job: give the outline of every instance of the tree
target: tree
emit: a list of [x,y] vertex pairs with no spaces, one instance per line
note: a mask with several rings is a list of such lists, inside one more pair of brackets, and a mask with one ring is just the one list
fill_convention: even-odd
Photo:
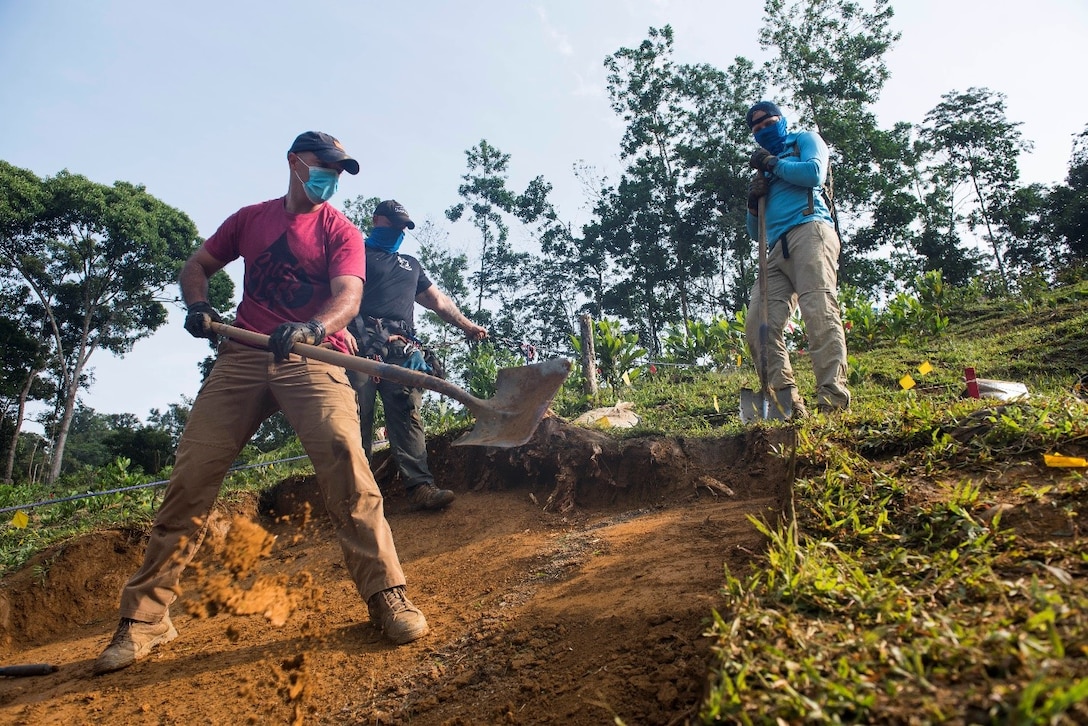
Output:
[[1,481],[8,482],[12,481],[19,441],[28,401],[49,399],[56,391],[40,379],[40,375],[47,367],[50,354],[48,339],[43,333],[41,316],[35,314],[36,305],[26,303],[30,291],[24,286],[6,286],[0,279],[0,452],[6,449]]
[[[912,237],[910,247],[903,247],[893,255],[900,261],[899,279],[911,280],[925,271],[941,271],[942,279],[952,286],[964,286],[977,275],[982,258],[978,251],[964,246],[958,230],[962,217],[957,211],[954,201],[954,172],[946,166],[939,166],[923,171],[919,162],[916,166],[916,190],[921,207],[917,215],[921,223],[921,231]],[[921,159],[926,153],[924,144],[918,144],[917,158]],[[909,257],[912,249],[914,257]]]
[[636,48],[621,48],[605,59],[611,105],[627,126],[621,144],[621,157],[627,164],[617,184],[601,190],[595,208],[598,220],[584,229],[586,249],[597,249],[618,276],[601,287],[599,315],[614,314],[633,322],[647,348],[659,351],[661,334],[667,325],[744,306],[753,279],[752,244],[745,229],[746,195],[752,139],[743,119],[749,105],[764,92],[765,84],[750,60],[739,58],[724,72],[705,64],[675,64],[672,59],[674,37],[671,27],[649,29],[648,38]]
[[659,29],[650,27],[647,38],[637,48],[621,48],[604,60],[611,106],[626,124],[619,155],[628,164],[616,188],[596,210],[602,219],[598,231],[607,252],[616,261],[626,276],[605,297],[607,311],[626,317],[635,323],[646,346],[656,353],[660,334],[666,322],[677,317],[689,318],[691,281],[705,271],[705,258],[699,254],[684,224],[683,170],[677,146],[684,117],[682,93],[677,69],[672,60],[674,33],[669,25]]
[[[49,482],[60,473],[66,441],[81,387],[87,384],[86,367],[95,350],[104,349],[122,357],[137,341],[150,335],[166,321],[166,310],[160,297],[167,285],[175,281],[182,262],[191,254],[198,241],[195,225],[186,215],[148,194],[144,187],[120,181],[109,187],[65,171],[40,181],[30,173],[0,161],[0,195],[8,195],[0,209],[13,207],[12,196],[24,197],[36,184],[39,203],[32,214],[10,221],[0,216],[0,265],[27,285],[44,311],[54,348],[55,364],[51,370],[59,383],[58,415]],[[17,180],[14,192],[7,182]]]
[[[42,340],[41,324],[45,321],[28,304],[30,287],[19,283],[18,275],[13,275],[10,266],[0,261],[0,364],[3,373],[0,394],[4,422],[11,424],[0,427],[7,450],[3,472],[3,481],[11,481],[27,401],[35,398],[34,389],[41,395],[49,393],[40,386],[39,376],[45,369],[50,346]],[[7,241],[32,230],[36,219],[45,213],[48,196],[37,176],[30,172],[0,161],[0,246],[7,246]]]
[[685,217],[689,220],[691,234],[704,255],[715,262],[713,271],[692,281],[695,310],[713,317],[723,310],[738,311],[747,304],[749,291],[754,281],[753,245],[745,226],[747,185],[751,172],[748,165],[752,140],[744,118],[753,98],[762,97],[765,89],[763,80],[750,60],[738,57],[725,73],[707,65],[687,65],[677,68],[681,93],[690,103],[677,145],[677,154],[687,172],[684,190],[689,206]]
[[100,414],[80,404],[74,412],[70,428],[63,471],[69,474],[83,468],[101,468],[120,458],[124,458],[147,474],[156,474],[165,466],[172,463],[174,446],[170,432],[153,425],[142,425],[136,415],[130,413],[116,414]]
[[106,440],[112,429],[117,425],[130,427],[140,424],[134,415],[129,414],[111,419],[78,402],[71,418],[62,473],[70,473],[85,467],[96,468],[108,465],[114,458]]
[[1075,139],[1065,185],[1057,185],[1049,195],[1046,214],[1052,233],[1052,239],[1064,248],[1063,264],[1080,267],[1088,266],[1088,125]]
[[[536,225],[535,242],[551,244],[562,228],[554,208],[548,199],[552,186],[541,177],[533,178],[521,194],[513,192],[507,186],[510,157],[483,140],[466,154],[469,168],[458,191],[465,201],[449,208],[445,214],[452,223],[458,221],[468,207],[472,212],[472,222],[481,235],[480,269],[469,277],[477,292],[477,308],[473,317],[479,322],[488,326],[493,337],[521,339],[534,333],[552,340],[565,339],[571,328],[571,322],[564,313],[564,293],[572,287],[569,276],[550,274],[549,261],[542,261],[531,251],[515,250],[510,242],[508,218],[526,225]],[[494,309],[484,308],[484,300],[489,301]]]
[[1056,273],[1064,267],[1061,244],[1039,244],[1043,240],[1053,240],[1055,236],[1052,221],[1048,214],[1051,192],[1042,184],[1036,183],[1015,188],[1000,213],[998,234],[1004,247],[1006,264],[1018,279],[1034,275],[1041,275],[1053,279]]
[[446,217],[452,222],[459,221],[467,206],[472,210],[472,223],[479,232],[481,241],[479,270],[472,276],[477,292],[476,314],[484,316],[483,301],[490,297],[499,283],[492,279],[492,272],[498,275],[500,271],[494,263],[511,253],[508,242],[509,229],[501,212],[511,212],[515,204],[515,195],[506,188],[506,183],[510,157],[489,144],[486,140],[481,140],[478,145],[466,151],[468,171],[462,178],[464,183],[459,186],[458,192],[466,201],[450,207],[446,212]]
[[[938,160],[939,180],[947,184],[954,194],[958,187],[967,186],[965,204],[968,210],[963,217],[971,231],[984,226],[1002,284],[1008,289],[1011,282],[1003,258],[1003,245],[998,233],[998,225],[1012,216],[1011,206],[1017,190],[1019,175],[1017,159],[1019,154],[1032,148],[1032,143],[1023,139],[1018,127],[1022,124],[1011,122],[1005,116],[1005,95],[985,88],[971,88],[965,92],[951,91],[942,96],[942,102],[927,113],[920,134]],[[957,201],[953,196],[950,209],[955,212]]]

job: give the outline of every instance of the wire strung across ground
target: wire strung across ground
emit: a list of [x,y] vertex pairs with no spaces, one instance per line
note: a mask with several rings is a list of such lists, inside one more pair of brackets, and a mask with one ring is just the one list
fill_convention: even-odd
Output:
[[[161,480],[148,483],[117,488],[95,492],[88,492],[71,496],[0,508],[0,514],[8,512],[77,500],[161,486],[168,484],[170,480]],[[255,464],[237,466],[228,470],[227,474],[249,469],[296,461],[309,458],[306,454],[293,457]]]

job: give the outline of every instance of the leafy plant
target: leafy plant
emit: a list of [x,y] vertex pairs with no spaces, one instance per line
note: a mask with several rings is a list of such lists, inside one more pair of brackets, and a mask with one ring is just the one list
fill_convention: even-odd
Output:
[[485,341],[472,347],[466,359],[464,376],[467,390],[476,397],[485,399],[494,396],[496,391],[496,380],[498,372],[501,368],[517,366],[521,363],[516,354],[507,348]]
[[[595,322],[594,346],[599,372],[618,400],[618,392],[622,386],[630,385],[640,374],[640,361],[647,355],[647,350],[639,346],[637,333],[622,333],[619,321],[610,321],[605,319]],[[571,342],[577,354],[581,353],[582,347],[580,339],[572,336]]]
[[877,343],[884,329],[884,325],[879,312],[873,303],[863,297],[858,289],[850,286],[843,286],[840,292],[840,304],[848,349],[855,350],[869,350]]
[[670,326],[667,330],[664,347],[666,361],[683,364],[709,366],[721,372],[738,366],[747,354],[744,326],[745,311],[741,311],[732,317],[716,317],[707,322],[696,320],[685,321],[682,326]]

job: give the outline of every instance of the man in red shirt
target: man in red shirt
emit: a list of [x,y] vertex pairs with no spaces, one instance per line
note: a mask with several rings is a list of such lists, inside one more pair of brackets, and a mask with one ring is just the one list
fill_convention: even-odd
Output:
[[348,353],[344,327],[359,311],[366,271],[362,234],[341,212],[325,202],[335,193],[341,171],[357,174],[360,166],[331,135],[309,131],[298,136],[288,152],[289,184],[286,196],[243,208],[230,217],[186,262],[180,274],[181,293],[189,308],[184,327],[194,336],[217,339],[207,322],[221,319],[208,302],[208,278],[239,256],[245,260],[243,295],[235,325],[271,336],[270,351],[227,340],[220,345],[217,361],[195,400],[178,448],[171,480],[153,526],[143,565],[123,589],[118,630],[94,665],[95,674],[116,671],[144,658],[153,648],[178,636],[168,614],[183,570],[197,550],[225,473],[262,421],[282,409],[314,465],[318,483],[342,549],[348,571],[367,606],[371,620],[392,643],[403,644],[423,636],[429,630],[423,614],[406,598],[404,577],[383,508],[383,499],[362,449],[355,393],[342,368],[290,353],[295,342],[328,346]]

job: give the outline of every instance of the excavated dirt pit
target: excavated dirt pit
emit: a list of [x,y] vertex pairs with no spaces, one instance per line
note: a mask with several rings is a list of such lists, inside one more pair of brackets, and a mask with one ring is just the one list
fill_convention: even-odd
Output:
[[145,541],[142,533],[110,531],[83,537],[44,553],[0,584],[0,665],[49,662],[58,668],[52,675],[0,679],[0,722],[15,724],[497,724],[604,724],[617,716],[629,724],[682,723],[694,715],[704,688],[710,641],[705,635],[726,568],[743,573],[765,544],[748,517],[772,521],[792,512],[790,461],[776,454],[793,434],[787,429],[752,429],[744,437],[724,439],[641,438],[621,441],[548,418],[527,446],[505,450],[451,446],[448,440],[431,441],[431,460],[440,486],[455,490],[458,499],[443,513],[412,513],[382,452],[375,456],[375,472],[386,496],[386,511],[408,579],[409,595],[427,616],[432,632],[417,642],[394,648],[381,639],[346,573],[312,479],[290,478],[260,497],[218,509],[201,553],[182,579],[183,592],[171,611],[180,636],[125,671],[94,677],[90,667],[116,627],[118,590],[139,565]]

